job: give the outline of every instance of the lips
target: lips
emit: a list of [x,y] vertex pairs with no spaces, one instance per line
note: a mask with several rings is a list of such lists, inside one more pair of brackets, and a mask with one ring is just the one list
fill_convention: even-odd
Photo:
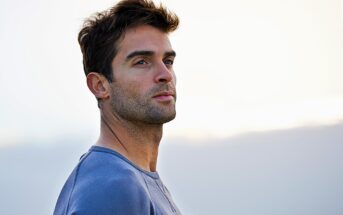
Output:
[[172,91],[166,91],[158,93],[152,97],[156,99],[157,99],[161,101],[166,101],[170,100],[175,99],[175,93]]
[[170,96],[174,97],[175,93],[171,91],[167,91],[165,92],[161,92],[154,96],[153,95],[154,99],[156,97]]

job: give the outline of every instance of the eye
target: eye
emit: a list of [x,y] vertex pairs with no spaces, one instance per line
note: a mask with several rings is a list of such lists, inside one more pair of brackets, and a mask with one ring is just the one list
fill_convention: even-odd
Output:
[[169,66],[172,66],[174,62],[174,60],[172,59],[167,59],[163,61],[165,62],[164,63]]
[[149,63],[145,60],[143,59],[141,60],[139,60],[134,63],[134,65],[145,65]]

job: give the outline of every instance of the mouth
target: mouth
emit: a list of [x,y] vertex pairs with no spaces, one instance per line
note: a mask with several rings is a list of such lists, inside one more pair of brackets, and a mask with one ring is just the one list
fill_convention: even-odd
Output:
[[167,101],[174,100],[175,98],[175,93],[171,91],[163,91],[165,92],[161,92],[153,96],[153,98],[158,100],[161,101]]

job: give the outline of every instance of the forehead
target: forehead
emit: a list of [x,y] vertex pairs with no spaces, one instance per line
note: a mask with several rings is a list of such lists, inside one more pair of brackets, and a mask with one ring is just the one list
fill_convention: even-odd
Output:
[[156,28],[148,25],[140,26],[128,29],[124,34],[122,39],[119,42],[118,47],[118,51],[117,55],[125,55],[133,51],[151,51],[157,54],[163,54],[172,50],[171,44],[168,37],[168,34],[163,32]]

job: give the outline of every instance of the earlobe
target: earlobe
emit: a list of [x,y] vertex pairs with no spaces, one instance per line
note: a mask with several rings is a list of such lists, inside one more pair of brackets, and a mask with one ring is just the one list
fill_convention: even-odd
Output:
[[105,99],[109,97],[109,84],[107,79],[102,75],[98,73],[94,72],[90,72],[87,76],[87,85],[89,89],[94,95],[96,98],[101,99]]

